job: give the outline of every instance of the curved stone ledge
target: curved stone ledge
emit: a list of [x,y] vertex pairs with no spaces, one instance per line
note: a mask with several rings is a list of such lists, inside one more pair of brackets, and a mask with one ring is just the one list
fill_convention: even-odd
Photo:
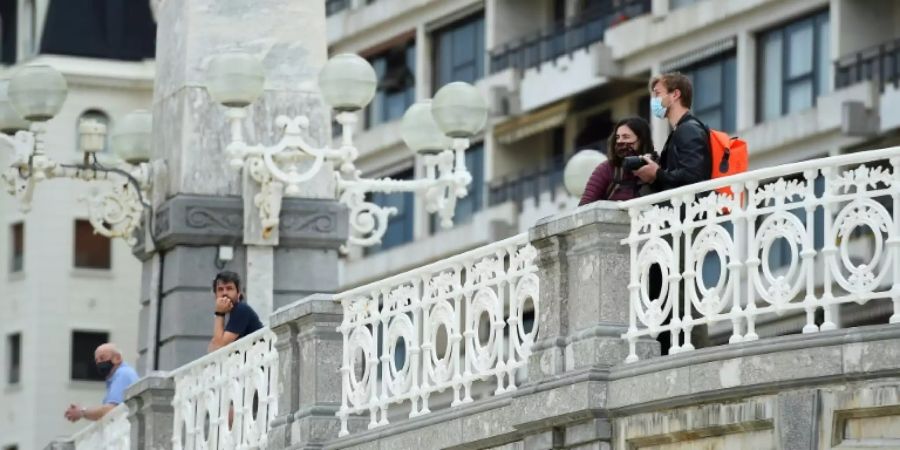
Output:
[[[821,442],[820,432],[836,443],[845,438],[832,436],[837,428],[871,417],[896,417],[896,426],[900,425],[900,395],[872,394],[900,377],[900,325],[882,325],[804,335],[796,335],[706,349],[609,368],[587,367],[548,378],[507,394],[369,430],[359,430],[347,437],[327,442],[327,449],[464,448],[489,448],[502,446],[519,449],[561,448],[602,442],[614,449],[666,448],[665,443],[689,442],[701,446],[716,440],[724,448],[750,448],[809,449],[812,442]],[[888,426],[873,421],[874,427]]]
[[842,380],[868,379],[888,375],[900,375],[900,325],[880,325],[802,335],[785,336],[757,341],[703,349],[670,357],[663,357],[613,368],[610,373],[610,398],[607,407],[618,414],[670,407],[675,405],[719,398],[747,395],[768,390],[772,391],[797,386],[814,386]]

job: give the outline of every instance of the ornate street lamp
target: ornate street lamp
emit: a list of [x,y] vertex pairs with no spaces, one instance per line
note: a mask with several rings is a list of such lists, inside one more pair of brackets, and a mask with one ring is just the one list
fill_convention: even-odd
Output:
[[251,55],[232,53],[213,57],[208,68],[207,88],[212,98],[226,107],[232,137],[226,149],[232,167],[249,171],[251,177],[262,186],[255,200],[265,237],[278,225],[282,196],[298,196],[302,184],[312,179],[330,162],[339,169],[333,171],[336,182],[336,198],[350,209],[351,234],[347,243],[362,246],[378,245],[386,232],[388,219],[397,210],[365,201],[366,193],[416,192],[424,194],[426,210],[440,214],[442,227],[451,227],[457,198],[465,197],[472,178],[465,166],[464,152],[470,145],[470,138],[483,128],[487,117],[487,105],[474,87],[465,83],[450,83],[437,92],[433,101],[425,100],[412,105],[405,114],[401,126],[403,140],[412,150],[422,156],[426,177],[414,180],[364,179],[354,163],[359,153],[353,142],[353,133],[357,118],[355,112],[365,107],[374,96],[377,82],[374,70],[366,60],[354,54],[341,54],[330,59],[319,73],[319,87],[324,100],[336,113],[335,119],[343,129],[338,147],[314,147],[301,136],[309,126],[309,118],[303,115],[295,117],[278,116],[275,123],[284,132],[280,141],[272,146],[245,143],[241,123],[247,114],[245,108],[261,95],[265,83],[261,63]]
[[67,96],[67,85],[64,77],[52,67],[41,65],[28,65],[19,68],[8,82],[0,82],[0,130],[8,134],[0,134],[0,143],[7,145],[14,153],[10,166],[0,177],[8,192],[18,198],[20,209],[27,212],[30,208],[35,187],[40,182],[52,178],[78,179],[93,183],[104,180],[112,181],[112,190],[95,189],[92,197],[84,199],[88,204],[90,221],[96,233],[112,238],[121,237],[131,244],[135,243],[134,232],[140,225],[142,212],[146,205],[143,200],[150,183],[149,161],[151,124],[149,112],[137,111],[125,116],[113,136],[112,147],[126,162],[110,168],[99,162],[96,154],[103,149],[107,130],[105,125],[95,120],[82,120],[79,124],[79,146],[84,155],[83,164],[60,164],[45,153],[46,122],[59,112]]

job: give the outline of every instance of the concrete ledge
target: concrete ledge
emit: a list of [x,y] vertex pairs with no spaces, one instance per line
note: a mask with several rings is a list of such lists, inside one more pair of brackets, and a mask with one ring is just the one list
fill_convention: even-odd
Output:
[[[783,448],[795,448],[816,431],[818,396],[816,386],[826,389],[829,384],[839,390],[850,380],[880,380],[900,375],[900,325],[885,325],[803,335],[797,335],[706,349],[605,369],[585,366],[520,388],[516,391],[361,432],[326,443],[325,449],[482,448],[541,439],[549,431],[566,429],[561,435],[566,445],[581,445],[586,442],[613,442],[610,419],[617,431],[614,449],[632,448],[622,443],[649,445],[718,436],[743,442],[795,442]],[[875,404],[867,390],[861,394],[840,394],[833,403],[836,410]]]
[[814,386],[843,380],[876,378],[882,376],[900,374],[900,325],[881,325],[803,335],[795,335],[698,350],[692,352],[614,367],[610,372],[610,397],[608,407],[612,414],[619,415],[671,407],[722,398],[731,398],[799,386]]
[[134,397],[144,392],[150,390],[174,390],[174,379],[170,377],[168,372],[164,371],[153,371],[136,382],[127,389],[126,388],[125,399]]
[[533,242],[537,240],[568,233],[585,226],[600,225],[607,227],[611,225],[620,225],[626,229],[630,226],[630,219],[627,212],[619,209],[616,202],[600,201],[579,207],[573,210],[548,217],[539,220],[529,232],[529,239]]
[[284,325],[301,317],[313,314],[323,314],[342,315],[342,307],[338,302],[334,301],[334,297],[329,294],[314,294],[301,299],[276,310],[270,317],[270,328],[275,328]]

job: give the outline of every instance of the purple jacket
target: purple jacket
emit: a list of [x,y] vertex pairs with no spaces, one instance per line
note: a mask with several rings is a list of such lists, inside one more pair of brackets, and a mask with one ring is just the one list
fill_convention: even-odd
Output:
[[612,194],[610,198],[606,198],[608,189],[613,181],[614,175],[614,171],[609,161],[605,161],[595,168],[586,185],[585,190],[579,203],[579,206],[601,200],[621,201],[633,199],[637,196],[636,192],[638,179],[631,171],[625,170],[622,171],[622,179],[619,186]]

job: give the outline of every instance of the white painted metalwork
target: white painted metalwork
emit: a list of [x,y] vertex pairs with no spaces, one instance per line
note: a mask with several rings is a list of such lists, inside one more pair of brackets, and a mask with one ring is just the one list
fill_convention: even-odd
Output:
[[275,347],[275,334],[268,328],[264,328],[172,372],[175,383],[175,393],[173,401],[174,417],[172,444],[173,449],[201,450],[258,448],[263,450],[268,444],[268,432],[277,411],[278,356]]
[[[33,122],[30,131],[19,131],[12,137],[0,133],[0,146],[5,146],[14,152],[14,156],[7,170],[0,175],[0,180],[9,194],[18,198],[20,208],[24,213],[30,210],[33,194],[38,183],[53,178],[65,178],[89,182],[93,187],[92,196],[78,199],[87,203],[90,221],[96,233],[111,238],[123,238],[130,246],[136,243],[135,232],[140,226],[145,203],[151,183],[151,168],[146,162],[133,165],[122,162],[114,167],[107,167],[101,164],[92,156],[86,157],[84,164],[62,164],[52,159],[45,151],[46,123]],[[101,135],[106,135],[104,126]]]
[[[836,329],[839,324],[836,315],[838,305],[890,299],[894,303],[890,324],[900,322],[900,146],[802,162],[706,182],[621,203],[631,216],[631,234],[623,241],[631,250],[630,303],[630,325],[623,337],[629,342],[630,350],[626,362],[636,361],[636,339],[666,331],[672,333],[670,353],[692,350],[691,333],[695,327],[729,320],[733,326],[729,343],[757,340],[756,321],[763,315],[802,311],[806,315],[805,333]],[[654,263],[661,268],[663,282],[660,294],[651,299],[650,270]],[[702,274],[706,259],[720,260],[718,278],[708,286]],[[735,196],[711,193],[715,188],[730,186]],[[784,251],[788,261],[773,262],[775,251]],[[817,326],[816,312],[821,310],[822,316]]]
[[439,213],[442,227],[451,227],[457,199],[467,195],[472,178],[465,165],[465,151],[470,145],[469,139],[453,139],[451,148],[433,155],[422,155],[425,177],[414,180],[395,180],[388,178],[371,179],[362,177],[355,165],[359,152],[352,140],[357,116],[348,112],[337,113],[336,120],[342,127],[340,144],[334,148],[326,147],[319,148],[308,143],[303,136],[311,121],[304,115],[294,117],[280,116],[276,118],[276,125],[283,133],[281,140],[274,145],[248,144],[244,138],[242,124],[247,114],[244,108],[230,107],[227,111],[231,131],[230,142],[227,147],[231,166],[239,170],[248,170],[251,178],[261,185],[261,189],[254,199],[264,231],[278,227],[282,198],[297,196],[301,193],[300,187],[325,169],[329,163],[340,168],[332,172],[337,188],[336,198],[350,209],[350,235],[346,244],[360,246],[379,245],[387,229],[389,217],[397,212],[395,208],[382,206],[364,199],[367,194],[375,192],[384,193],[409,192],[424,194],[426,209],[431,213]]
[[125,404],[119,404],[97,421],[89,425],[73,436],[75,450],[131,450],[131,445],[130,439],[131,425],[128,417],[129,411]]
[[[341,420],[340,437],[348,434],[347,419],[352,414],[370,413],[369,429],[387,424],[390,406],[408,403],[411,418],[429,413],[429,396],[452,388],[452,406],[472,402],[472,383],[482,380],[496,382],[495,395],[516,389],[516,371],[526,363],[538,329],[539,284],[535,262],[537,250],[529,244],[526,233],[340,294],[336,297],[343,304],[343,321],[338,330],[343,334],[342,387],[342,404],[337,415]],[[534,323],[529,329],[523,321],[523,314],[534,312]]]

